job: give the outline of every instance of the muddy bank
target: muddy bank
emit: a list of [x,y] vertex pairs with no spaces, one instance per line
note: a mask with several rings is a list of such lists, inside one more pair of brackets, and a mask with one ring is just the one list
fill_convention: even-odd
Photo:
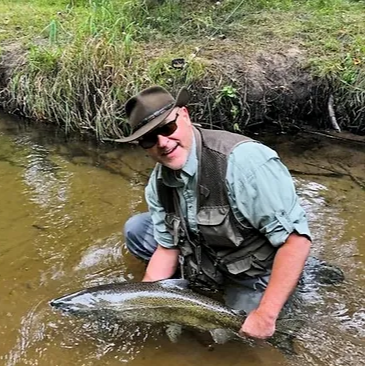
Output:
[[[336,121],[341,130],[346,130],[358,134],[364,134],[364,91],[344,92],[336,79],[315,77],[307,66],[308,58],[305,52],[296,47],[280,48],[271,53],[261,51],[248,55],[233,46],[229,40],[223,40],[219,48],[207,45],[192,60],[167,58],[159,64],[159,80],[174,94],[183,86],[188,86],[191,93],[190,110],[194,120],[208,127],[212,126],[240,133],[248,133],[271,129],[282,132],[296,132],[308,126],[322,130],[335,128],[331,121]],[[11,44],[3,48],[0,65],[0,106],[7,112],[50,123],[56,123],[64,129],[87,133],[97,138],[122,136],[128,133],[125,124],[123,105],[126,99],[139,88],[134,83],[139,83],[141,89],[157,81],[148,79],[143,82],[128,80],[125,69],[105,58],[98,59],[98,55],[86,55],[83,61],[84,75],[73,75],[72,69],[65,72],[62,58],[53,62],[45,70],[29,67],[29,54],[17,44]],[[151,50],[146,49],[141,56],[145,63],[139,67],[148,70],[156,60],[151,58]],[[189,74],[199,64],[204,66],[199,78],[190,79]]]
[[[362,134],[364,130],[364,96],[360,97],[359,104],[354,105],[355,95],[348,95],[348,102],[341,93],[337,80],[327,77],[316,77],[307,65],[309,57],[304,50],[293,46],[270,53],[261,51],[251,55],[247,55],[230,51],[209,56],[215,68],[215,72],[193,84],[195,99],[193,103],[199,120],[223,128],[240,132],[261,130],[271,128],[280,131],[297,131],[305,126],[309,126],[322,130],[335,128],[330,118],[334,116],[340,129]],[[234,90],[225,90],[225,85],[231,85]],[[219,93],[217,97],[217,86],[219,82]]]

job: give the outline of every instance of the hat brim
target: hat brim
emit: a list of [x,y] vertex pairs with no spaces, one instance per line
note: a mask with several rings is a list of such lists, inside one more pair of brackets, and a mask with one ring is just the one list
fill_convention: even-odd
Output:
[[136,140],[153,130],[160,125],[163,124],[164,120],[168,117],[172,110],[177,107],[182,107],[187,105],[189,100],[189,94],[187,89],[184,87],[180,89],[180,90],[177,96],[176,101],[173,106],[161,115],[140,128],[132,134],[130,136],[118,139],[111,139],[111,141],[118,142],[131,142]]

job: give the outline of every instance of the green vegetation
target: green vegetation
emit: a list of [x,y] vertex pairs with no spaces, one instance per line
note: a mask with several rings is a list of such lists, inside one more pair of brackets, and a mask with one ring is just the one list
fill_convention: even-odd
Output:
[[[266,55],[286,54],[289,48],[300,50],[301,58],[294,66],[313,75],[312,88],[316,89],[317,104],[325,105],[330,94],[334,95],[337,112],[343,126],[360,133],[364,128],[364,3],[350,0],[225,0],[221,1],[135,0],[32,0],[0,0],[0,52],[3,56],[3,66],[16,65],[9,71],[11,79],[0,80],[0,98],[5,109],[41,120],[56,122],[67,130],[93,131],[97,138],[120,136],[127,132],[124,121],[123,104],[128,97],[143,87],[157,82],[175,92],[183,85],[189,85],[195,97],[193,109],[196,119],[239,131],[262,118],[267,121],[273,119],[272,114],[287,108],[290,92],[280,92],[271,85],[269,95],[276,103],[264,98],[251,103],[247,73],[242,79],[236,71],[228,71],[231,62],[245,60],[245,71],[250,67],[249,59],[257,57],[258,51]],[[172,66],[172,59],[183,58],[183,64],[176,68]],[[294,105],[290,119],[295,118],[299,108]],[[321,116],[319,120],[322,124],[328,116]]]

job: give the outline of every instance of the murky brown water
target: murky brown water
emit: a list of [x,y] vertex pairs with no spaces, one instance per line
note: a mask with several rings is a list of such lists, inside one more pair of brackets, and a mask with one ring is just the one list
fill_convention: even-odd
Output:
[[298,172],[295,177],[300,196],[308,214],[314,237],[313,253],[341,267],[346,272],[346,281],[340,285],[315,287],[307,294],[303,313],[308,322],[297,336],[296,346],[297,356],[287,357],[270,345],[252,345],[233,343],[217,346],[211,352],[193,337],[184,334],[178,344],[171,344],[160,331],[146,328],[111,330],[100,329],[97,325],[68,317],[52,311],[47,303],[50,299],[83,287],[116,281],[140,280],[144,266],[125,252],[121,228],[129,216],[147,210],[143,198],[143,188],[153,163],[139,150],[131,147],[115,150],[104,147],[96,148],[86,142],[75,140],[65,141],[62,136],[30,128],[7,116],[0,115],[0,313],[0,366],[28,365],[48,366],[53,365],[118,365],[126,363],[133,365],[212,365],[216,366],[287,365],[359,365],[364,363],[364,231],[364,191],[361,187],[364,174],[363,153],[349,147],[317,145],[312,147],[300,141],[283,143],[277,146],[283,159],[290,168]]

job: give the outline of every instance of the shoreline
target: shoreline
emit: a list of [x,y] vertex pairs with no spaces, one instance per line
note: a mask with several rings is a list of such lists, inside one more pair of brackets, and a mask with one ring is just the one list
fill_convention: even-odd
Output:
[[[97,140],[120,137],[128,134],[123,107],[126,100],[142,88],[155,84],[165,86],[174,96],[182,86],[189,87],[192,97],[189,106],[193,119],[204,125],[245,134],[268,129],[291,133],[310,127],[322,130],[330,129],[348,131],[362,135],[365,129],[364,52],[361,16],[357,11],[364,6],[343,0],[335,7],[334,3],[320,5],[310,3],[298,10],[295,4],[289,6],[282,2],[267,5],[251,4],[236,0],[213,4],[207,1],[200,7],[190,2],[180,4],[170,0],[165,0],[158,4],[150,1],[143,9],[137,0],[130,2],[107,1],[86,2],[60,1],[55,5],[49,5],[40,0],[32,0],[30,5],[20,1],[15,10],[5,1],[5,20],[1,26],[6,32],[0,34],[0,105],[5,111],[32,119],[62,126],[65,131],[86,131]],[[21,29],[18,17],[26,8],[40,19],[39,30],[34,26]],[[20,32],[26,39],[22,42],[15,40],[14,36]],[[169,19],[177,31],[173,32],[165,23]],[[201,26],[203,15],[211,25]],[[15,34],[9,33],[13,26]]]

